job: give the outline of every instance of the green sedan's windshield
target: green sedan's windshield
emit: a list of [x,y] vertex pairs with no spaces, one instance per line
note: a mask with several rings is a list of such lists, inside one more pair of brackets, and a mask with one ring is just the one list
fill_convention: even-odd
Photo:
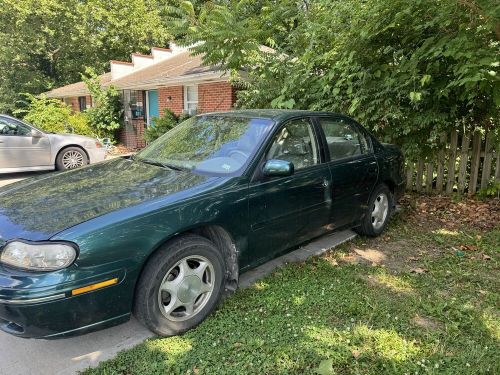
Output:
[[235,175],[242,171],[271,127],[273,121],[269,119],[240,117],[219,115],[209,115],[190,118],[177,126],[155,141],[145,149],[136,155],[137,160],[174,169],[187,169],[202,173],[215,174],[228,174]]

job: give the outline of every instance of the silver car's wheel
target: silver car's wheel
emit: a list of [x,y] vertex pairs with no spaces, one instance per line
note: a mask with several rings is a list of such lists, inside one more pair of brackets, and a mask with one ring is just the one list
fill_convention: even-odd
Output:
[[88,164],[88,159],[87,155],[84,150],[78,147],[69,147],[60,151],[56,159],[56,166],[58,170],[65,170],[78,168]]
[[373,204],[372,212],[371,217],[372,225],[375,230],[379,230],[384,224],[386,220],[389,210],[389,203],[387,195],[384,193],[380,193],[376,198]]
[[79,152],[75,150],[71,150],[64,153],[62,158],[62,162],[65,169],[70,169],[77,168],[83,166],[83,162],[84,158],[81,152]]
[[187,256],[179,261],[172,267],[168,271],[162,280],[158,294],[158,301],[161,313],[168,319],[172,321],[183,321],[191,318],[199,313],[209,300],[213,292],[215,283],[215,274],[213,265],[207,258],[200,256]]

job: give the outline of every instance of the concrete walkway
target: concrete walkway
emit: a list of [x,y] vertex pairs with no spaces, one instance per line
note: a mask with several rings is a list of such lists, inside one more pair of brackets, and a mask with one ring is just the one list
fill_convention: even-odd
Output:
[[[81,336],[51,341],[22,339],[0,332],[0,374],[4,375],[47,374],[73,374],[86,368],[95,366],[100,362],[112,358],[121,350],[132,347],[152,336],[151,332],[146,329],[133,318],[125,324],[100,331]],[[275,269],[287,263],[298,262],[302,261],[313,255],[318,255],[356,236],[352,231],[344,231],[321,237],[294,251],[243,274],[240,278],[240,287],[248,287],[258,280],[269,274]],[[27,177],[33,174],[18,174],[9,178],[0,178],[0,185]]]

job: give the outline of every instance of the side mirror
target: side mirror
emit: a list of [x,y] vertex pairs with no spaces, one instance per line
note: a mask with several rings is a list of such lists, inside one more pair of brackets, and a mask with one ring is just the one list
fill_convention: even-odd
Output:
[[294,172],[294,166],[292,162],[281,160],[271,159],[273,160],[268,160],[265,164],[263,168],[263,172],[264,176],[269,177],[275,177],[279,176],[283,177],[292,175]]
[[37,130],[33,129],[32,129],[30,133],[30,136],[34,138],[39,138],[43,137],[43,134]]

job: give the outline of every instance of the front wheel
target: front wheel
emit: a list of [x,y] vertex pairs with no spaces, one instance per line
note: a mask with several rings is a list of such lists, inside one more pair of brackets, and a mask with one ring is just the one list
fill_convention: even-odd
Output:
[[220,301],[225,282],[225,263],[219,251],[212,242],[205,238],[197,235],[185,235],[169,243],[156,251],[147,263],[143,271],[137,286],[135,302],[135,314],[138,319],[151,330],[161,336],[170,336],[182,333],[194,327],[204,320],[214,309]]
[[58,170],[65,170],[77,168],[88,164],[88,158],[85,152],[81,148],[77,147],[69,147],[62,150],[57,157],[56,162],[56,166]]
[[386,184],[379,184],[374,190],[371,197],[364,217],[363,217],[361,225],[356,229],[360,234],[375,237],[381,234],[385,228],[391,215],[394,204],[393,196]]

